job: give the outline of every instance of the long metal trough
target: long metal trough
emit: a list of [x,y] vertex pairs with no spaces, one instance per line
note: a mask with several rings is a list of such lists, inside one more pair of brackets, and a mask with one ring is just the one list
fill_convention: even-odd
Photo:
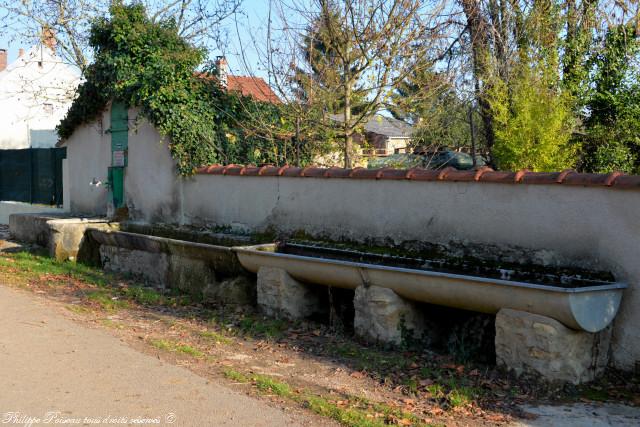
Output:
[[571,328],[595,333],[608,326],[617,313],[626,284],[612,282],[573,288],[546,285],[418,269],[405,268],[281,253],[276,252],[277,248],[275,244],[233,247],[243,267],[255,273],[262,267],[273,267],[285,270],[294,278],[300,281],[342,288],[354,289],[360,286],[378,286],[391,289],[399,295],[411,300],[480,312],[494,314],[503,308],[520,310],[553,318]]

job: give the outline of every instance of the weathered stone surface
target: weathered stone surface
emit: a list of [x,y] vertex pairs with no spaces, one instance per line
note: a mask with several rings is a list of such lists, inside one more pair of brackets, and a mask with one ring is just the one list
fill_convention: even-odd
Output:
[[77,256],[87,228],[93,228],[117,230],[120,224],[106,222],[105,220],[80,218],[60,218],[49,215],[25,214],[15,214],[10,216],[10,235],[17,240],[34,243],[48,248],[50,256],[58,260],[75,260]]
[[556,320],[544,316],[503,308],[496,316],[496,356],[497,364],[513,371],[519,376],[524,373],[538,375],[548,380],[577,384],[593,380],[607,366],[611,334],[611,327],[597,334],[569,329]]
[[108,223],[100,220],[68,219],[59,219],[57,220],[49,220],[47,224],[49,231],[48,247],[50,256],[60,261],[69,260],[76,260],[85,232],[88,227],[106,230],[113,229],[117,230],[119,226],[117,223]]
[[414,303],[404,299],[388,288],[373,286],[368,287],[360,286],[355,290],[354,305],[355,310],[354,327],[356,335],[371,342],[378,342],[399,345],[406,338],[420,338],[424,331],[424,317]]
[[215,271],[209,263],[204,260],[177,255],[169,255],[169,270],[168,287],[184,292],[193,296],[202,296],[202,291],[211,284],[214,285],[217,283]]
[[284,318],[292,320],[302,319],[311,315],[319,310],[319,299],[309,286],[301,283],[292,278],[286,271],[281,269],[268,267],[261,267],[258,272],[257,287],[257,299],[258,305],[263,311],[267,315],[279,318]]
[[203,289],[203,302],[207,303],[245,305],[250,305],[254,304],[256,296],[256,282],[245,276],[238,276],[238,277],[227,279],[220,282],[210,283]]
[[107,245],[101,245],[99,250],[102,263],[104,270],[128,275],[144,282],[148,285],[152,285],[158,287],[164,287],[168,279],[168,260],[166,254],[153,253]]
[[24,242],[34,243],[46,247],[48,246],[49,238],[49,229],[46,222],[56,218],[48,215],[20,214],[12,214],[9,218],[9,224],[10,234],[13,239]]

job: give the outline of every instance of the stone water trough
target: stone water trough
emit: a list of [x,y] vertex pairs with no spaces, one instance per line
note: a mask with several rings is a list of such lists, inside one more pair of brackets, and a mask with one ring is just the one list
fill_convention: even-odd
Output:
[[292,278],[304,282],[348,289],[373,286],[390,289],[400,296],[411,300],[496,315],[502,309],[511,309],[545,316],[559,321],[570,328],[594,333],[602,330],[609,325],[617,313],[626,284],[610,281],[587,279],[577,275],[571,277],[542,272],[534,275],[521,274],[511,271],[495,270],[491,274],[475,275],[422,261],[419,265],[411,268],[388,265],[378,259],[373,262],[355,262],[340,256],[340,250],[322,249],[309,246],[292,244],[265,244],[234,248],[242,265],[251,272],[257,272],[261,267],[276,268],[286,271]]
[[[151,286],[183,292],[196,297],[221,303],[242,304],[252,304],[255,297],[255,284],[240,265],[235,254],[231,249],[231,245],[246,244],[248,240],[240,236],[220,235],[211,234],[205,243],[195,242],[133,232],[95,229],[90,228],[86,231],[84,244],[80,251],[81,260],[101,265],[105,270],[122,273],[142,281]],[[133,225],[123,224],[121,228],[146,232],[155,231]]]

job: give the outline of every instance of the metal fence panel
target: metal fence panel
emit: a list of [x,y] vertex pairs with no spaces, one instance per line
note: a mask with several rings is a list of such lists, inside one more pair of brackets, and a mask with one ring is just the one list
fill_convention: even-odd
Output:
[[0,150],[0,200],[55,205],[62,205],[62,159],[66,158],[66,148]]

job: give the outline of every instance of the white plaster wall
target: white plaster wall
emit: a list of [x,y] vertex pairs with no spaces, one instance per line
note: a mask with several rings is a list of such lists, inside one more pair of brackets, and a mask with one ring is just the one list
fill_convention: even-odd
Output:
[[[173,160],[166,144],[156,130],[145,120],[138,120],[138,110],[130,109],[129,117],[128,166],[125,171],[125,198],[129,211],[130,218],[136,220],[164,222],[178,222],[180,215],[179,181]],[[109,191],[105,185],[108,175],[108,168],[111,164],[111,134],[107,131],[110,127],[110,106],[102,114],[100,120],[90,124],[80,126],[64,144],[67,148],[67,162],[70,211],[75,214],[90,215],[106,215],[108,211]],[[103,184],[97,187],[89,184],[95,179]]]
[[62,160],[62,165],[63,187],[63,210],[66,212],[70,212],[71,208],[70,207],[70,190],[69,192],[70,184],[70,179],[68,161],[66,158]]
[[[179,222],[181,204],[179,187],[180,183],[177,173],[175,163],[170,154],[167,143],[152,125],[146,120],[142,120],[136,125],[130,125],[128,152],[128,166],[125,173],[125,197],[131,219],[152,222]],[[129,115],[130,120],[134,119],[138,114],[136,110],[130,110]]]
[[243,226],[248,229],[263,230],[270,227],[287,232],[302,230],[308,233],[361,240],[365,238],[391,238],[396,241],[417,240],[439,243],[455,241],[529,248],[536,253],[539,261],[578,265],[613,271],[618,280],[627,281],[630,286],[624,294],[622,307],[615,326],[614,360],[617,366],[630,370],[640,358],[640,263],[640,222],[636,219],[640,208],[640,193],[636,191],[562,185],[529,185],[304,178],[246,177],[200,175],[184,185],[184,209],[186,222]]
[[[107,181],[108,166],[110,162],[110,136],[103,131],[109,127],[109,115],[106,111],[98,121],[78,127],[71,137],[64,142],[67,149],[67,164],[68,178],[64,178],[64,182],[68,184],[69,204],[71,213],[79,215],[103,216],[107,211],[107,200],[108,190],[104,185]],[[103,183],[103,185],[97,186],[89,185],[95,179]]]

